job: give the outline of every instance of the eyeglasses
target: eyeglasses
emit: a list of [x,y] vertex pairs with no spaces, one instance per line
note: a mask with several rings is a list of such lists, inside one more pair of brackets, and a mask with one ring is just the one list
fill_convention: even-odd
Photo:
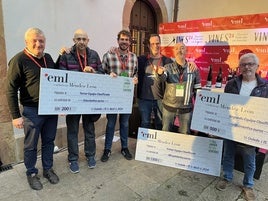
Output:
[[78,41],[82,41],[80,40],[85,41],[87,40],[87,38],[83,38],[77,37],[79,38],[74,38]]
[[247,67],[252,67],[256,65],[256,63],[252,63],[248,62],[250,63],[240,63],[239,65],[240,67],[244,67],[249,66]]

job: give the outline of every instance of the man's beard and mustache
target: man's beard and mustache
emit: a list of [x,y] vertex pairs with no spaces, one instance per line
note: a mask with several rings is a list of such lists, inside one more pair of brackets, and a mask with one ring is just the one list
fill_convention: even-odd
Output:
[[129,49],[129,44],[123,43],[119,45],[119,49],[123,51],[125,51]]

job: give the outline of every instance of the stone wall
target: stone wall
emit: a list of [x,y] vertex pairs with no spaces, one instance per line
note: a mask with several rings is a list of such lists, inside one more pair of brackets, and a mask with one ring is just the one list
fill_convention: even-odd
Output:
[[14,135],[13,130],[11,119],[8,108],[5,93],[5,88],[7,68],[6,49],[5,43],[4,28],[3,16],[2,7],[2,0],[0,0],[0,87],[0,140],[0,157],[1,161],[5,164],[11,163],[11,162],[15,161],[14,143],[15,143]]

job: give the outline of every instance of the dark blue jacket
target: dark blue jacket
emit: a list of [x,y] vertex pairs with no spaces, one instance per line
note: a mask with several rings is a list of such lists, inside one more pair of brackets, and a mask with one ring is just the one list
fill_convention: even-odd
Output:
[[[138,57],[138,78],[137,93],[137,97],[140,98],[141,90],[142,92],[143,83],[143,79],[146,74],[145,70],[148,65],[150,65],[148,60],[148,56],[144,55],[142,55]],[[174,62],[169,58],[168,57],[162,56],[162,64],[160,65],[164,66],[166,64]],[[161,95],[162,97],[158,97],[161,98],[162,100],[163,96],[165,88],[165,82],[162,82],[161,85],[161,89],[162,93]]]

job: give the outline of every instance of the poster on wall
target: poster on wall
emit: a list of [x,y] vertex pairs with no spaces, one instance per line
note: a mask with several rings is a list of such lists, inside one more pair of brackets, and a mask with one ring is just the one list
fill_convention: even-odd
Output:
[[261,77],[267,77],[268,69],[268,13],[264,13],[262,14],[246,15],[221,17],[169,23],[163,23],[159,25],[159,32],[161,39],[161,48],[162,54],[174,58],[173,51],[173,46],[178,42],[184,42],[188,49],[187,60],[195,62],[199,68],[201,73],[201,82],[203,87],[205,84],[210,64],[212,67],[212,72],[213,76],[212,83],[215,84],[217,74],[221,66],[223,73],[223,83],[227,82],[228,73],[239,75],[238,63],[240,56],[251,51],[259,57],[260,61],[258,72]]

